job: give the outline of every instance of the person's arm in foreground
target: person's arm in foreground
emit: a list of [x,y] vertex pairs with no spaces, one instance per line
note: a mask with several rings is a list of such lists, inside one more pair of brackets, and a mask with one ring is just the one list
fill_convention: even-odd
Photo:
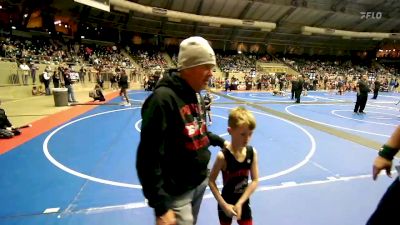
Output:
[[208,137],[210,141],[210,145],[214,146],[218,146],[222,148],[224,148],[228,146],[229,144],[229,142],[217,135],[213,133],[208,131],[207,134]]
[[392,161],[395,155],[396,155],[400,148],[400,126],[398,126],[386,143],[383,145],[380,151],[378,156],[376,158],[373,165],[373,179],[376,180],[378,175],[379,174],[381,170],[385,169],[388,176],[391,177],[391,172],[390,172],[392,165]]

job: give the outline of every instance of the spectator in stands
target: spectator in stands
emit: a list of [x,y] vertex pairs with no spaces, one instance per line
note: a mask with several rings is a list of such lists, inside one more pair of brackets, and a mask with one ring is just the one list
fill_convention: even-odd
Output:
[[37,86],[33,86],[32,89],[32,95],[35,96],[46,94],[45,93],[43,89],[43,86],[41,85],[39,85],[39,89]]
[[[7,138],[11,138],[17,135],[20,135],[21,133],[18,129],[14,128],[8,119],[4,109],[0,108],[0,139]],[[1,105],[1,99],[0,101],[0,107]]]
[[81,83],[85,83],[85,81],[86,69],[82,66],[79,71],[79,80]]
[[50,72],[48,72],[44,71],[43,74],[43,81],[45,88],[45,94],[47,95],[51,95],[50,88],[50,79],[51,77]]
[[36,80],[36,72],[38,69],[38,67],[33,63],[35,62],[31,62],[30,65],[31,65],[30,69],[31,73],[32,83],[35,84]]
[[68,68],[65,68],[63,73],[63,77],[65,86],[68,90],[68,102],[73,103],[77,102],[74,95],[73,85],[73,81],[72,81],[70,76],[70,72]]
[[61,69],[60,71],[60,66],[54,73],[53,77],[52,75],[52,80],[54,88],[59,88],[60,86],[60,74],[62,74]]
[[43,84],[39,85],[38,89],[38,93],[41,95],[44,95],[45,93],[45,89],[43,85],[41,85]]
[[33,85],[32,90],[31,92],[33,96],[35,96],[39,95],[39,93],[37,87],[38,86],[34,86]]
[[29,67],[24,60],[20,65],[19,68],[22,72],[22,81],[24,85],[28,85],[28,80],[30,68]]

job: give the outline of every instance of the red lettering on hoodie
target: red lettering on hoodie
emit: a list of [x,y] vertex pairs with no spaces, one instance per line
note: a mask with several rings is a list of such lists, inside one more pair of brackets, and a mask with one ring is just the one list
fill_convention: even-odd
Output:
[[209,140],[207,136],[204,136],[200,139],[194,140],[191,142],[186,143],[185,147],[190,150],[192,151],[196,151],[209,146]]
[[185,124],[183,132],[185,136],[187,136],[192,140],[184,144],[188,149],[192,151],[196,151],[205,147],[209,147],[209,140],[206,134],[206,123],[201,112],[200,113],[200,108],[198,104],[190,104],[183,106],[180,110],[180,112]]

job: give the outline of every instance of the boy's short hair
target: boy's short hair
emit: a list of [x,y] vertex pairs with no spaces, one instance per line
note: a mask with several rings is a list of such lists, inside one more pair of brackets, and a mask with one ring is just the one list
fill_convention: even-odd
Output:
[[250,130],[254,130],[256,127],[256,121],[254,115],[244,107],[237,107],[233,109],[232,109],[229,115],[228,122],[228,126],[232,128],[236,128],[243,125],[247,125]]

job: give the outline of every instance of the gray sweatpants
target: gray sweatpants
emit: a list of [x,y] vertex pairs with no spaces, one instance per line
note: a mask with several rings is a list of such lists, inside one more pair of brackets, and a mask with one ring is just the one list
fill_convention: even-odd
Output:
[[195,225],[197,221],[197,217],[198,215],[205,190],[208,184],[208,176],[201,184],[194,189],[187,192],[179,196],[174,197],[172,200],[172,208],[175,213],[177,221],[177,225]]

